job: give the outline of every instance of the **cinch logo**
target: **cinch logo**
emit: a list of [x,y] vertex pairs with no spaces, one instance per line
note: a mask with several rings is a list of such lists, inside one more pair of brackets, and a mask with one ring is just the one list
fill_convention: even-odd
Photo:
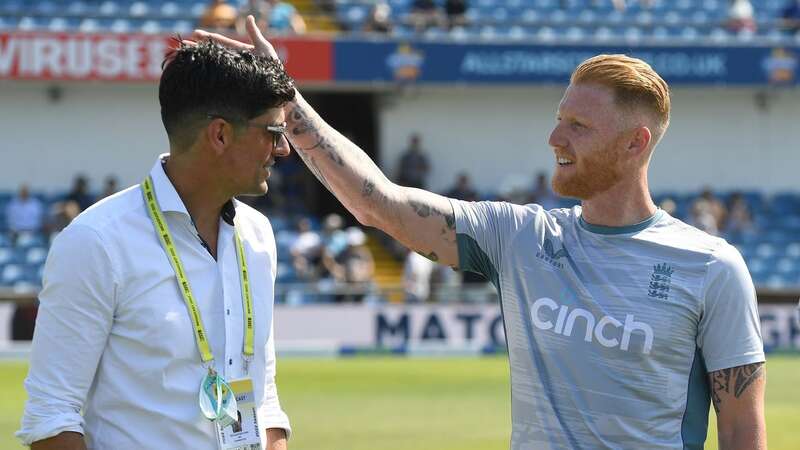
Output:
[[568,256],[566,249],[563,247],[556,251],[551,240],[546,238],[543,244],[542,250],[537,252],[536,257],[544,261],[557,268],[563,269],[565,265],[557,260]]
[[[613,348],[617,347],[624,351],[629,351],[631,336],[635,331],[639,337],[643,334],[644,342],[641,352],[648,355],[652,347],[654,336],[653,330],[647,323],[637,322],[632,314],[627,314],[624,323],[611,316],[603,316],[598,320],[590,311],[580,308],[572,308],[557,304],[552,298],[544,297],[533,302],[531,315],[534,326],[541,330],[550,330],[561,335],[571,337],[579,318],[584,334],[584,340],[589,343],[596,341],[604,347]],[[546,317],[555,316],[555,321]]]

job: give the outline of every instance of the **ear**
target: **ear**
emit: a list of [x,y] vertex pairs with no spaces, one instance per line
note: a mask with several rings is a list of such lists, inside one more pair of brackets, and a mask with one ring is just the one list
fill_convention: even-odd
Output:
[[230,146],[234,139],[234,130],[232,125],[223,119],[219,118],[215,118],[205,127],[205,137],[210,148],[218,155],[220,155]]
[[637,157],[644,155],[649,149],[652,138],[652,134],[650,130],[647,126],[642,125],[637,127],[633,130],[629,141],[627,150],[630,156]]

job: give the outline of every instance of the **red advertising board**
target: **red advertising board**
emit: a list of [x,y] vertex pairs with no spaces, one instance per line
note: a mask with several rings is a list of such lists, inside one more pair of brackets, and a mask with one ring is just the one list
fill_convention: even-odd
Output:
[[[121,34],[42,33],[38,32],[0,33],[0,79],[31,80],[121,81],[125,82],[136,81],[151,82],[159,80],[163,57],[171,44],[170,35]],[[292,38],[288,39],[277,39],[273,42],[286,64],[287,70],[298,82],[324,82],[332,80],[333,68],[332,43],[327,40]]]

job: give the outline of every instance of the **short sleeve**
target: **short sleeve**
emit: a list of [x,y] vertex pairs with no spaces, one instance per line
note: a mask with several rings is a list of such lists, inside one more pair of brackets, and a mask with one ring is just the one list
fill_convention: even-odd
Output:
[[702,352],[707,370],[711,372],[732,367],[765,361],[755,290],[748,270],[739,252],[732,246],[726,244],[714,253],[709,264],[704,299],[704,307],[698,330],[697,343]]
[[522,226],[529,221],[530,216],[542,211],[538,205],[519,206],[504,202],[469,202],[450,199],[455,214],[457,240],[459,259],[459,266],[461,270],[479,273],[497,285],[499,269],[505,252],[509,244]]

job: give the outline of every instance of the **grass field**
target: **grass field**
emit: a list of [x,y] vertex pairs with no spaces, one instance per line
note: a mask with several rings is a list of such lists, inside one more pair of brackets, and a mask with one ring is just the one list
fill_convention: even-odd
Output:
[[[291,450],[480,450],[507,449],[510,432],[510,409],[507,360],[503,357],[475,359],[439,359],[365,358],[328,360],[284,359],[279,360],[279,388],[284,408],[291,417],[295,434],[290,443]],[[770,450],[795,450],[800,448],[800,360],[799,356],[771,356],[768,363],[767,419]],[[0,449],[22,449],[13,437],[13,432],[17,429],[25,397],[22,383],[27,367],[26,363],[0,363],[0,399]],[[712,418],[707,449],[716,449],[714,422]]]

